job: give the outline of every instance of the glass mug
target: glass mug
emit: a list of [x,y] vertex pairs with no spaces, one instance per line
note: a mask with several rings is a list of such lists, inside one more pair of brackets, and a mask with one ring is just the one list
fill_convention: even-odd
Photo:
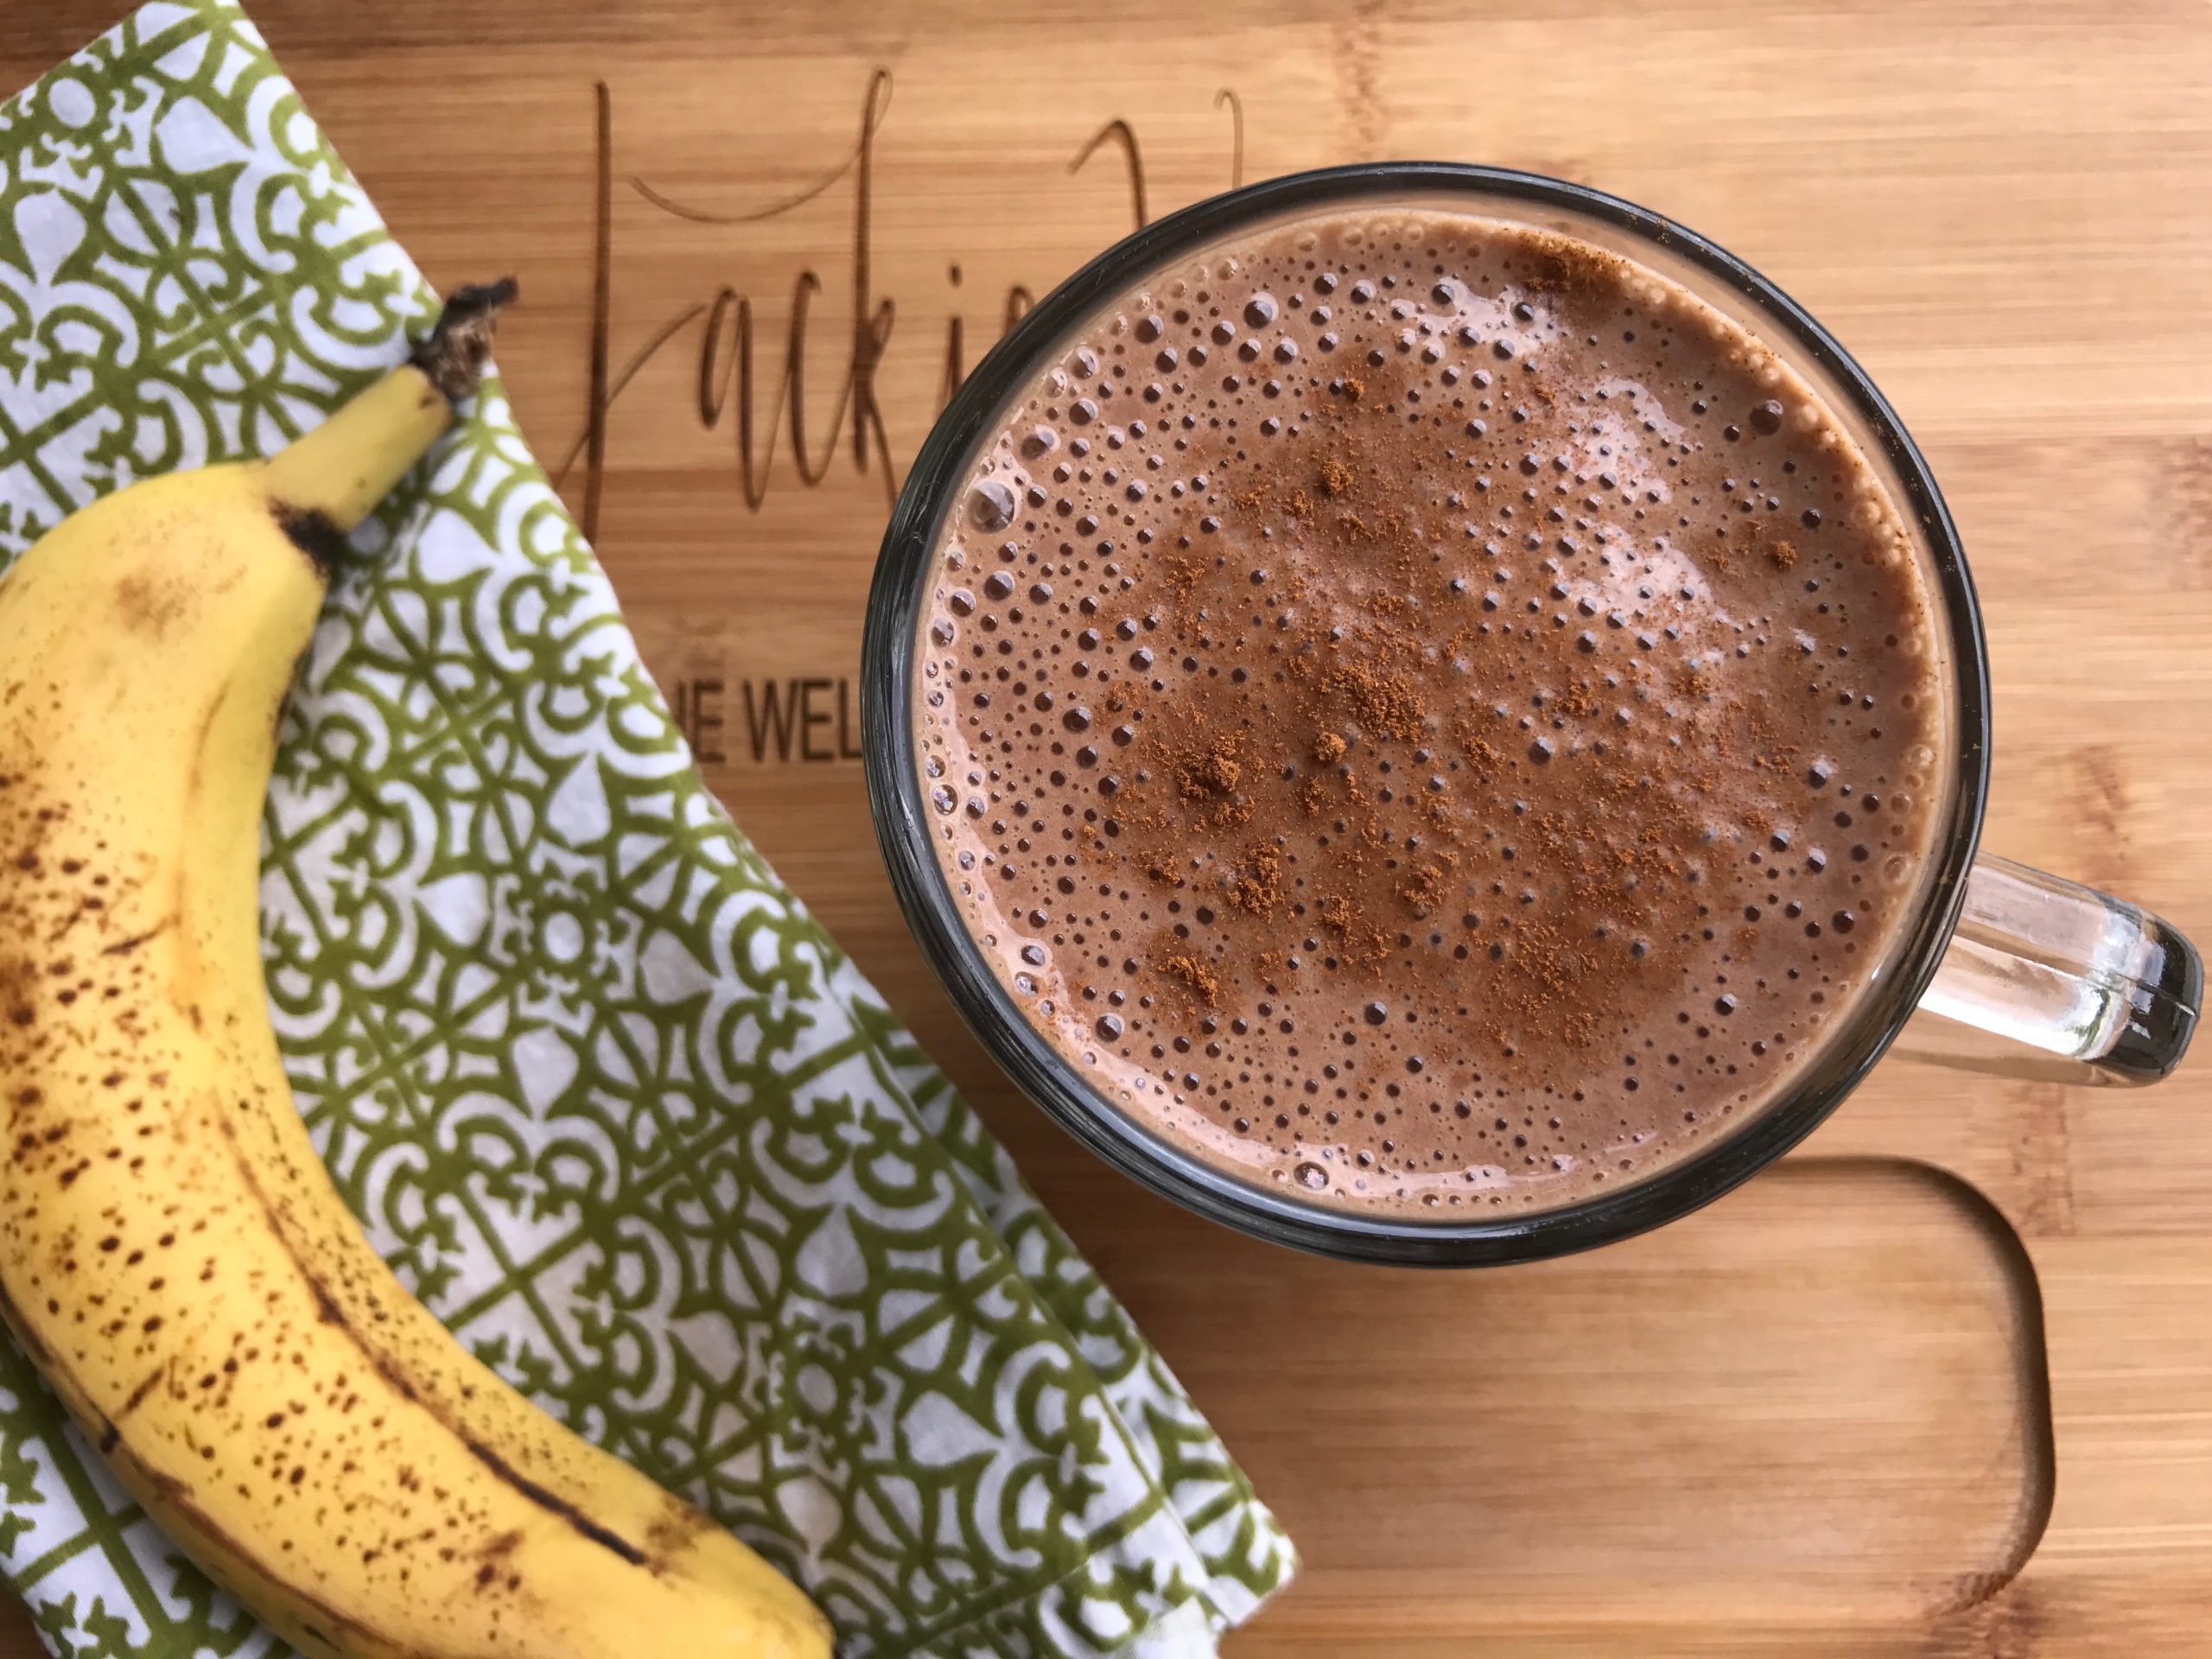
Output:
[[[1474,1265],[1533,1260],[1611,1242],[1681,1216],[1718,1197],[1786,1152],[1827,1117],[1890,1047],[1916,1009],[1943,1017],[1915,1026],[1915,1046],[1939,1059],[2012,1072],[2058,1064],[2075,1080],[2142,1084],[2171,1073],[2186,1049],[2202,992],[2202,965],[2189,942],[2160,919],[2100,893],[1978,851],[1989,772],[1990,720],[1986,642],[1963,550],[1926,462],[1881,394],[1837,342],[1803,309],[1739,258],[1657,214],[1601,193],[1537,175],[1443,163],[1384,163],[1328,168],[1266,181],[1203,201],[1138,231],[1089,263],[1025,316],[963,384],[922,447],[891,516],[868,604],[863,648],[865,765],[873,819],[908,925],[969,1024],[1019,1087],[1088,1147],[1146,1186],[1211,1218],[1263,1238],[1339,1257],[1404,1264]],[[1884,963],[1792,1084],[1732,1133],[1628,1185],[1547,1210],[1440,1222],[1363,1213],[1239,1179],[1155,1133],[1107,1099],[1028,1022],[971,940],[932,845],[913,732],[915,646],[933,548],[980,454],[1036,374],[1099,314],[1156,275],[1278,223],[1344,209],[1429,207],[1565,233],[1650,267],[1750,331],[1811,386],[1878,473],[1913,527],[1936,586],[1937,643],[1948,659],[1954,728],[1948,795],[1909,917]]]

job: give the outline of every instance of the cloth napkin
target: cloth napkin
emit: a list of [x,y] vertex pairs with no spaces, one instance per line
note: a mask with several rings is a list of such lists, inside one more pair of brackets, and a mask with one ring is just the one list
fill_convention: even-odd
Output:
[[[262,935],[275,1016],[298,1101],[346,1198],[404,1281],[484,1360],[555,1415],[704,1507],[806,1587],[835,1621],[847,1656],[1204,1656],[1293,1570],[1292,1549],[1208,1426],[961,1100],[704,789],[586,544],[526,449],[497,385],[356,541],[366,558],[337,582],[286,718],[264,833]],[[10,560],[70,510],[142,476],[274,451],[397,359],[437,305],[240,12],[212,3],[149,4],[0,109],[0,556]],[[19,1353],[0,1340],[0,1564],[57,1654],[94,1656],[270,1655],[282,1646],[181,1559],[108,1476]]]

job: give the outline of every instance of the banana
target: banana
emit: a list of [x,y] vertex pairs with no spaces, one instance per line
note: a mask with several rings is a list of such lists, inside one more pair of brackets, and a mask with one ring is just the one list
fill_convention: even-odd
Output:
[[609,1659],[610,1656],[824,1659],[829,1627],[804,1595],[715,1522],[541,1414],[464,1351],[373,1254],[319,1161],[295,1106],[267,1014],[257,921],[257,838],[280,704],[318,616],[331,548],[426,451],[480,373],[504,285],[457,294],[427,347],[278,456],[142,481],[73,515],[38,542],[0,588],[0,1314],[124,1484],[181,1549],[296,1647],[317,1659]]

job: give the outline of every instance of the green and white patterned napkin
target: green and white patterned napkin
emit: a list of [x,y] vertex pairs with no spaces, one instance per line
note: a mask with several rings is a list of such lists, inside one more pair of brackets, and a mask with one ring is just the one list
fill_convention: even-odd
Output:
[[[288,715],[265,830],[262,931],[278,1028],[301,1105],[346,1197],[397,1271],[477,1353],[552,1413],[705,1507],[804,1585],[834,1619],[848,1656],[1200,1656],[1288,1576],[1291,1548],[1207,1425],[963,1103],[705,791],[587,547],[522,442],[496,385],[359,541],[379,556],[337,583]],[[436,303],[237,10],[154,3],[0,109],[0,556],[10,558],[68,511],[140,476],[275,450],[398,358]],[[270,1655],[278,1644],[179,1557],[102,1469],[20,1355],[0,1339],[0,1563],[57,1653],[91,1656]]]

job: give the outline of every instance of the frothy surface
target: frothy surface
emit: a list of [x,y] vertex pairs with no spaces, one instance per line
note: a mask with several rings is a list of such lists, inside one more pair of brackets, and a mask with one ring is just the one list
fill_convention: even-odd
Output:
[[1866,983],[1906,915],[1942,795],[1943,692],[1927,580],[1881,485],[1808,390],[1740,330],[1652,272],[1573,240],[1455,215],[1313,219],[1206,255],[1107,310],[1034,385],[980,459],[937,551],[918,642],[918,752],[940,860],[973,934],[1029,1020],[1109,1099],[1214,1163],[1313,1198],[1445,1219],[1494,1205],[1552,1206],[1643,1178],[1743,1121],[1789,1085]]

